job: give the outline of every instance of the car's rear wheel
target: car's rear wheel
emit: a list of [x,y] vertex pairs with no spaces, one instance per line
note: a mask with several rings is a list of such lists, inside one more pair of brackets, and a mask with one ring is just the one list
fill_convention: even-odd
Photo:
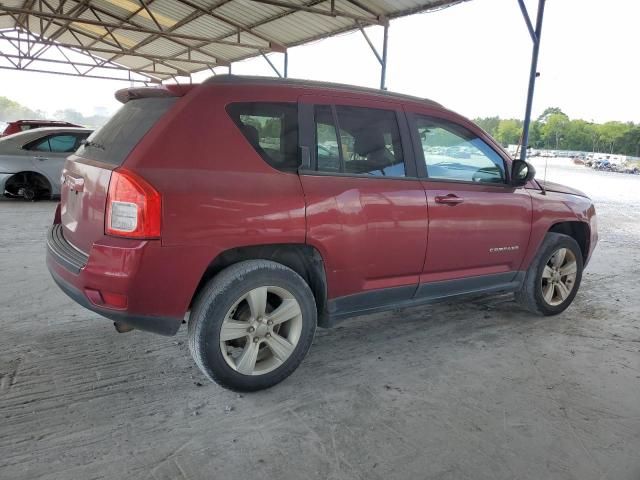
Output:
[[302,361],[312,342],[316,327],[316,307],[313,295],[305,281],[294,271],[278,263],[262,260],[252,260],[234,264],[217,275],[202,289],[195,302],[189,321],[189,345],[195,361],[204,374],[222,386],[236,391],[252,391],[267,388],[280,382],[290,375]]
[[33,201],[42,198],[51,198],[51,194],[52,190],[49,181],[42,175],[35,172],[20,172],[9,178],[6,183],[5,188],[5,194],[10,197],[20,197],[27,201]]
[[516,298],[521,304],[534,313],[545,315],[554,315],[562,312],[571,304],[577,293],[581,280],[583,268],[582,250],[573,238],[563,234],[549,232],[546,236],[525,277],[522,290],[516,293]]

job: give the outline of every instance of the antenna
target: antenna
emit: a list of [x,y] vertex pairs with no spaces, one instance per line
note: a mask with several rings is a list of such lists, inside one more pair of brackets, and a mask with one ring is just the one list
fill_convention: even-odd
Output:
[[546,178],[547,174],[548,158],[549,158],[548,155],[545,155],[545,165],[544,170],[543,183],[541,186],[543,195],[546,195]]

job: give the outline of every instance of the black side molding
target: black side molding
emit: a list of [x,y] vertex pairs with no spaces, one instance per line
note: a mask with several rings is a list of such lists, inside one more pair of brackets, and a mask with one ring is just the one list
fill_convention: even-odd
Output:
[[468,296],[512,292],[518,291],[522,286],[526,272],[522,271],[511,272],[436,282],[377,290],[332,299],[328,301],[328,317],[319,326],[330,328],[340,321],[351,317],[402,308],[416,306]]
[[517,291],[522,284],[526,272],[512,272],[503,273],[479,276],[460,279],[437,282],[425,283],[419,286],[415,296],[416,299],[422,299],[431,301],[465,295],[483,294],[501,292]]

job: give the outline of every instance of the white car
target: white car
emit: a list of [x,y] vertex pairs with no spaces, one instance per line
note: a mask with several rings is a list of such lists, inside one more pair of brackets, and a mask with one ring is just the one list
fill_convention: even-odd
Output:
[[10,197],[21,197],[27,200],[33,200],[37,198],[52,198],[59,195],[61,186],[60,179],[65,159],[79,147],[81,142],[91,134],[92,130],[84,128],[66,127],[54,127],[33,129],[0,138],[0,193]]

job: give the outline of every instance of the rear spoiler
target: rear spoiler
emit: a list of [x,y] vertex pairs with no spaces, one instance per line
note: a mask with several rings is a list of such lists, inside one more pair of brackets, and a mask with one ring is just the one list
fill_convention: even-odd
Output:
[[143,87],[135,87],[127,88],[116,91],[115,98],[119,101],[124,104],[131,100],[145,98],[170,97],[182,97],[192,89],[194,85],[161,85],[163,86]]

